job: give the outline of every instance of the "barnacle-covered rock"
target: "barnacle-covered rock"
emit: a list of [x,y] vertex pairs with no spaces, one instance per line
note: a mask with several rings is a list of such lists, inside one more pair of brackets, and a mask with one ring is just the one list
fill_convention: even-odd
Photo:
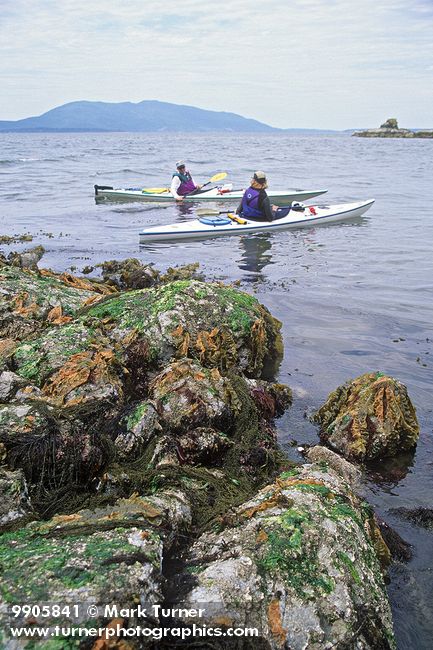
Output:
[[128,258],[123,260],[110,260],[97,265],[101,270],[102,278],[106,284],[113,286],[120,290],[133,289],[141,289],[151,287],[158,283],[159,279],[159,272],[154,269],[152,265],[148,264],[144,264],[135,258]]
[[27,382],[26,380],[12,372],[8,371],[0,372],[0,403],[8,402],[15,397],[20,388],[26,387]]
[[12,251],[8,256],[8,261],[12,266],[16,266],[23,269],[28,269],[34,271],[38,271],[38,263],[43,256],[45,252],[44,246],[39,245],[29,249],[28,249],[20,253]]
[[[115,443],[120,458],[131,458],[144,451],[149,442],[155,448],[148,461],[153,466],[169,456],[170,462],[184,461],[188,458],[204,459],[206,455],[206,448],[215,450],[228,448],[227,436],[214,430],[223,428],[232,429],[234,414],[242,408],[229,379],[221,375],[217,368],[209,369],[190,359],[182,359],[171,364],[153,378],[148,387],[148,399],[128,408],[120,421]],[[196,433],[199,428],[208,433],[203,438]],[[195,440],[198,446],[196,455],[193,448]],[[221,455],[215,452],[215,460]]]
[[396,455],[411,448],[416,444],[419,434],[419,427],[414,407],[403,384],[394,378],[378,373],[367,373],[343,385],[330,394],[326,402],[314,415],[313,419],[320,424],[320,437],[323,442],[350,460],[361,461]]
[[353,464],[349,462],[333,451],[321,445],[317,445],[308,449],[305,454],[308,459],[311,463],[319,464],[326,469],[330,468],[340,475],[353,488],[359,484],[362,475],[360,469]]
[[277,475],[281,469],[291,465],[278,448],[274,429],[264,415],[260,413],[251,395],[250,386],[242,375],[222,376],[217,369],[202,368],[196,361],[184,359],[174,363],[157,375],[149,385],[149,399],[135,404],[130,410],[128,406],[121,416],[114,443],[118,451],[115,461],[106,466],[97,487],[98,493],[122,496],[135,491],[146,494],[156,489],[186,489],[194,495],[192,506],[194,526],[202,530],[209,520],[225,514],[231,506],[241,503],[271,476]]
[[332,470],[314,464],[282,473],[276,482],[263,488],[255,497],[235,510],[226,528],[221,532],[207,532],[196,541],[185,554],[184,594],[178,598],[177,606],[205,608],[204,616],[191,622],[214,625],[258,627],[259,631],[258,647],[320,650],[329,647],[376,649],[390,649],[395,648],[390,610],[381,567],[375,550],[385,546],[369,506],[354,495],[347,483]]
[[216,430],[211,427],[196,427],[198,428],[188,430],[177,438],[177,453],[182,463],[214,465],[220,462],[222,454],[235,444],[233,439],[229,437],[226,433]]
[[196,359],[205,367],[217,367],[223,371],[236,368],[250,376],[258,377],[281,360],[282,350],[281,325],[255,298],[234,288],[215,283],[206,283],[195,280],[178,280],[159,287],[121,294],[89,308],[80,319],[90,327],[102,327],[111,340],[120,345],[126,358],[131,347],[141,341],[141,359],[136,359],[136,364],[159,368],[177,358],[186,357]]

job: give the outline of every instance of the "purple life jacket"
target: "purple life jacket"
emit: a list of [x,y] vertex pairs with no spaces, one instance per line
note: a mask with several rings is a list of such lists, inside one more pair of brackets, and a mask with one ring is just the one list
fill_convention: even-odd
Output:
[[264,216],[264,212],[259,209],[258,204],[260,193],[260,191],[251,187],[249,187],[244,193],[242,200],[242,215],[247,218],[258,218]]
[[186,195],[195,190],[196,186],[193,181],[190,172],[186,171],[184,175],[179,172],[174,173],[172,177],[176,176],[180,179],[181,183],[178,189],[177,188],[177,193],[182,196]]

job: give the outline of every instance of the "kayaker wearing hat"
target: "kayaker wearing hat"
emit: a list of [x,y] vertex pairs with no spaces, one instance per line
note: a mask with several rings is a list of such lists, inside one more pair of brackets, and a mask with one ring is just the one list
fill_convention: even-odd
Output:
[[249,219],[273,221],[278,206],[271,205],[269,198],[266,192],[267,184],[266,174],[262,171],[256,171],[252,177],[250,186],[245,192],[236,212],[242,216]]
[[172,176],[170,191],[177,201],[182,201],[184,196],[202,188],[202,186],[196,184],[190,173],[187,169],[184,161],[181,160],[176,162],[176,172]]

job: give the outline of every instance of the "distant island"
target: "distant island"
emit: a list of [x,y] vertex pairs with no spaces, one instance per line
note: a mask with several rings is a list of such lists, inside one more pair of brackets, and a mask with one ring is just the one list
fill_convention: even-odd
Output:
[[366,137],[373,138],[371,137],[392,138],[433,138],[433,130],[415,130],[417,131],[400,128],[399,129],[397,119],[393,118],[390,118],[378,128],[369,129],[355,132],[351,135],[359,137]]
[[0,132],[165,132],[244,132],[263,133],[294,132],[300,134],[334,134],[338,131],[313,129],[279,129],[256,120],[243,117],[234,113],[213,111],[185,105],[181,105],[153,100],[145,100],[137,103],[127,102],[113,103],[94,101],[76,101],[59,106],[39,116],[13,121],[0,121]]

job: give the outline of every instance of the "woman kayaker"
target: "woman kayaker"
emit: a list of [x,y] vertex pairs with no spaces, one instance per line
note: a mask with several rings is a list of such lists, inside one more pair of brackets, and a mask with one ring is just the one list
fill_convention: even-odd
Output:
[[271,204],[265,189],[268,187],[266,175],[263,171],[256,171],[252,177],[250,187],[246,190],[238,207],[236,213],[248,219],[273,221],[277,211],[277,206]]
[[190,173],[186,168],[185,162],[181,160],[176,163],[176,171],[174,174],[173,172],[170,190],[172,194],[178,201],[182,201],[184,196],[202,188],[202,186],[196,184]]

